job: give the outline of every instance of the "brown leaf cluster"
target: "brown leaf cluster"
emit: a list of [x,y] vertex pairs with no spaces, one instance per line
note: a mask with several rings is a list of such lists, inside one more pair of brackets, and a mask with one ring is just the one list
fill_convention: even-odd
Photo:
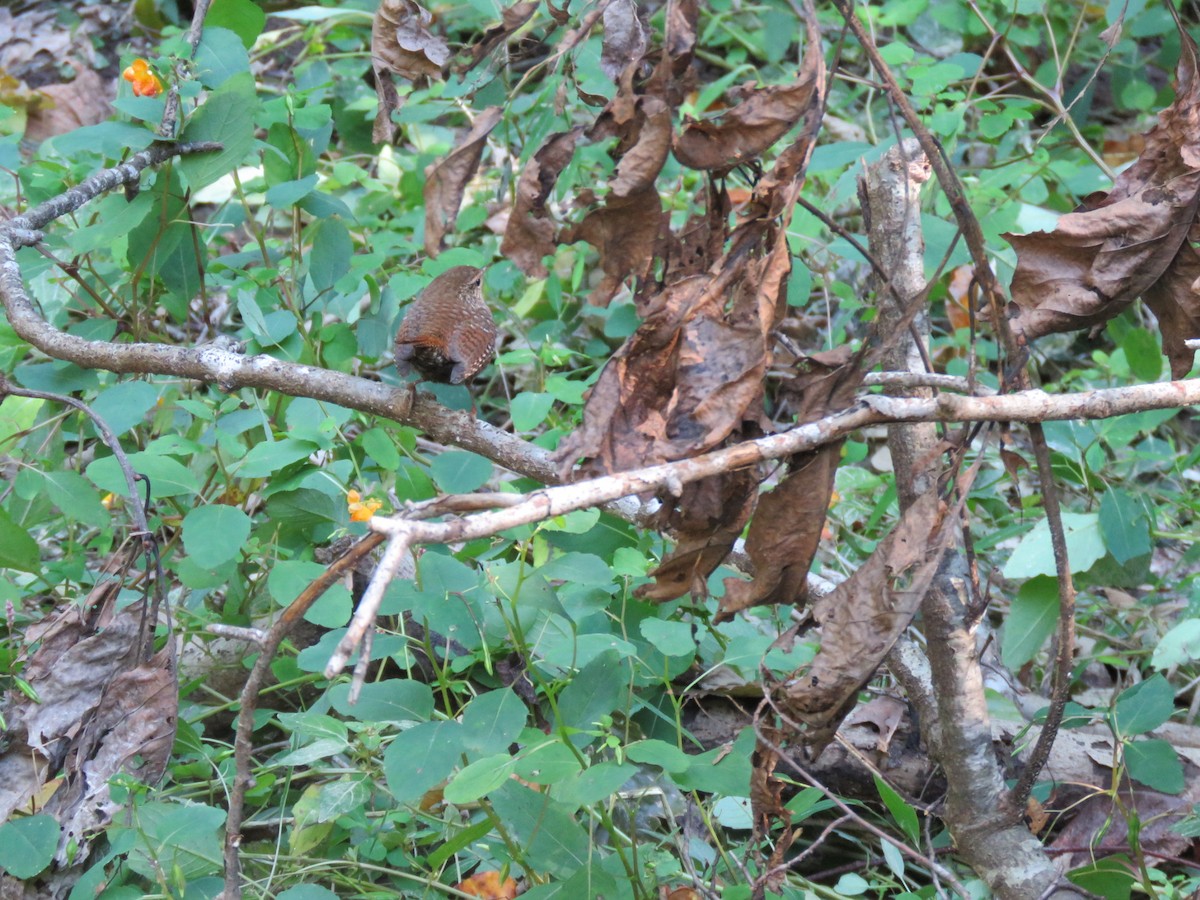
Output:
[[1054,231],[1006,236],[1019,255],[1011,289],[1014,306],[1010,313],[1013,332],[1024,340],[1103,324],[1141,297],[1159,319],[1163,347],[1174,378],[1181,378],[1192,368],[1193,354],[1183,342],[1200,336],[1200,256],[1191,244],[1200,238],[1200,82],[1197,75],[1197,46],[1180,26],[1181,54],[1177,72],[1177,100],[1159,114],[1158,125],[1144,136],[1145,148],[1138,161],[1118,177],[1111,191],[1090,196],[1076,211],[1061,217]]
[[[792,257],[785,236],[823,112],[825,71],[816,16],[808,17],[808,47],[795,82],[777,87],[736,89],[725,112],[711,121],[679,123],[679,106],[693,88],[698,6],[693,0],[669,3],[657,47],[630,0],[608,0],[562,37],[559,48],[579,42],[598,21],[604,26],[602,66],[618,87],[591,124],[547,136],[519,175],[500,250],[530,277],[547,276],[544,260],[561,244],[584,241],[596,248],[603,277],[591,292],[590,301],[603,305],[634,281],[641,326],[612,356],[587,397],[582,426],[561,444],[557,455],[563,475],[602,473],[687,458],[772,429],[764,411],[764,379],[773,359],[773,333],[783,318]],[[747,546],[757,570],[754,582],[729,581],[719,615],[722,619],[756,603],[804,603],[806,575],[819,541],[841,447],[835,445],[790,461],[787,475],[760,499],[759,486],[768,473],[747,469],[681,487],[663,499],[662,522],[676,538],[675,551],[663,561],[643,595],[660,601],[700,591],[749,522]],[[474,175],[490,121],[482,118],[447,158],[428,170],[426,250],[435,255],[458,212],[466,182]],[[857,367],[846,358],[813,361],[788,386],[801,422],[847,404],[857,384]],[[551,208],[553,189],[582,142],[607,142],[615,165],[603,194],[599,185],[579,189],[571,205],[582,214],[560,226]],[[704,209],[673,230],[659,194],[659,176],[672,154],[684,165],[713,172],[701,197]],[[757,182],[736,218],[722,175],[737,165],[755,162],[800,123],[804,127]],[[504,25],[518,27],[527,11],[514,6]]]
[[402,104],[391,76],[398,75],[415,83],[439,76],[450,55],[449,47],[444,40],[429,29],[433,14],[413,0],[382,0],[375,14],[372,25],[371,50],[379,107],[373,131],[374,142],[391,142],[396,134],[391,116]]

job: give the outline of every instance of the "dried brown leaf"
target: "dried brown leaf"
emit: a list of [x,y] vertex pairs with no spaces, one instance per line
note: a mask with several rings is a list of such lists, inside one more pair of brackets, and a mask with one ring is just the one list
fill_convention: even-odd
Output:
[[646,33],[638,17],[637,5],[631,0],[615,0],[603,14],[604,35],[601,57],[601,67],[605,74],[615,82],[619,81],[622,72],[630,65],[640,62],[647,46]]
[[50,137],[102,122],[111,115],[111,101],[116,92],[112,82],[104,80],[92,69],[73,63],[77,75],[72,81],[60,84],[47,85],[34,92],[41,102],[30,103],[24,135],[25,140],[36,143]]
[[721,256],[727,234],[730,208],[729,195],[718,183],[708,180],[705,186],[706,202],[702,204],[697,201],[697,206],[703,206],[703,211],[692,215],[681,229],[669,236],[664,281],[668,285],[688,277],[708,271]]
[[[807,574],[818,548],[831,496],[842,443],[838,441],[791,457],[788,462],[790,471],[776,487],[761,496],[746,541],[746,550],[754,564],[754,579],[748,582],[735,578],[726,579],[717,619],[726,622],[737,612],[759,604],[794,604],[801,607],[807,600]],[[799,423],[813,421],[850,403],[862,375],[852,364],[849,346],[798,361],[796,373],[783,389],[793,400]]]
[[652,96],[639,98],[638,109],[641,118],[636,141],[621,158],[610,186],[613,196],[625,198],[653,187],[670,151],[672,131],[670,110],[661,99]]
[[630,276],[643,280],[649,275],[661,232],[666,227],[661,202],[656,187],[652,184],[623,198],[610,194],[605,205],[588,213],[580,223],[565,230],[560,239],[564,244],[583,239],[597,248],[605,277],[589,296],[592,303],[606,305]]
[[437,77],[450,56],[449,47],[443,39],[428,29],[433,14],[413,0],[382,0],[373,20],[371,43],[372,58],[380,107],[375,122],[373,140],[377,142],[392,141],[395,131],[390,116],[401,104],[390,75],[395,74],[414,82],[430,77]]
[[672,0],[667,7],[662,57],[647,86],[647,92],[662,97],[672,109],[676,108],[691,91],[695,82],[695,75],[692,65],[697,38],[698,0]]
[[541,260],[554,252],[556,227],[546,208],[546,202],[561,171],[568,165],[574,153],[579,133],[579,129],[551,135],[528,162],[517,183],[515,206],[509,218],[501,245],[501,253],[530,277],[543,278],[549,273]]
[[807,574],[818,548],[840,455],[841,441],[791,458],[792,470],[780,484],[760,498],[746,542],[746,550],[754,564],[754,578],[750,581],[734,578],[725,578],[725,592],[720,601],[716,622],[730,621],[736,613],[752,606],[764,604],[794,604],[801,607],[807,599]]
[[63,828],[59,854],[59,864],[79,864],[87,855],[87,837],[109,824],[124,804],[112,798],[109,784],[111,777],[124,772],[151,786],[161,780],[166,770],[175,737],[178,708],[178,683],[169,650],[165,649],[148,663],[117,675],[107,685],[97,709],[85,721],[66,760],[67,782],[54,796],[44,810],[58,819]]
[[552,0],[546,0],[547,10],[556,23],[560,26],[566,25],[570,19],[570,14],[567,9],[569,2],[564,2],[563,6],[560,8],[554,6]]
[[[756,159],[781,138],[796,124],[819,96],[817,73],[806,66],[799,79],[791,84],[743,89],[741,102],[716,119],[689,123],[675,141],[674,154],[682,164],[694,169],[724,171]],[[814,57],[806,53],[806,62]]]
[[779,742],[771,731],[767,730],[766,735],[773,740],[769,742],[760,738],[751,757],[752,768],[749,789],[755,836],[764,836],[770,833],[774,822],[781,822],[786,826],[790,825],[791,815],[784,805],[782,799],[783,783],[773,775],[779,760],[779,755],[775,748]]
[[444,237],[453,227],[459,211],[467,184],[474,177],[479,165],[488,135],[502,119],[501,107],[490,107],[479,114],[469,130],[446,157],[425,169],[426,181],[424,192],[425,214],[425,232],[424,245],[427,254],[435,258],[444,247]]
[[538,4],[537,0],[519,0],[501,11],[502,21],[486,30],[479,41],[469,48],[467,63],[455,66],[455,70],[461,74],[471,69],[487,56],[501,43],[505,41],[531,19],[537,10]]
[[[903,514],[892,532],[880,542],[869,558],[852,576],[816,603],[813,614],[821,624],[821,649],[802,675],[788,682],[782,699],[789,713],[810,726],[803,738],[817,753],[831,740],[841,720],[852,710],[858,691],[874,674],[886,654],[914,616],[942,558],[941,531],[945,510],[935,492],[922,494]],[[910,572],[903,588],[894,582]]]
[[1200,255],[1186,240],[1180,246],[1179,252],[1160,278],[1144,292],[1143,299],[1158,319],[1164,354],[1168,357],[1173,379],[1181,379],[1187,375],[1193,365],[1194,351],[1186,347],[1186,340],[1200,336]]
[[892,738],[903,721],[908,711],[908,707],[906,703],[897,698],[886,695],[881,695],[856,708],[845,720],[845,726],[866,725],[874,729],[878,735],[875,749],[881,756],[886,757]]
[[1025,340],[1104,323],[1142,296],[1159,317],[1164,346],[1174,377],[1183,377],[1192,366],[1193,353],[1184,346],[1184,340],[1200,337],[1200,288],[1197,284],[1196,254],[1188,242],[1189,231],[1195,228],[1200,201],[1200,85],[1197,73],[1197,48],[1192,38],[1180,27],[1181,56],[1177,72],[1176,102],[1159,113],[1159,124],[1144,136],[1145,148],[1138,161],[1118,177],[1110,193],[1090,196],[1080,209],[1061,218],[1053,232],[1036,232],[1025,236],[1006,235],[1018,253],[1018,265],[1012,283],[1012,329]]
[[706,594],[708,577],[724,560],[753,512],[758,488],[758,479],[751,470],[740,470],[686,484],[675,504],[667,506],[664,524],[670,528],[675,540],[675,547],[650,574],[655,581],[639,588],[635,593],[639,598],[657,602],[666,602],[690,593],[698,598]]

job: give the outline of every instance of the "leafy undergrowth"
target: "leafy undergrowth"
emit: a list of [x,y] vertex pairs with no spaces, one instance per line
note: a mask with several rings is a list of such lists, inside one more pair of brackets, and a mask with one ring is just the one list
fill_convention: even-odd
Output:
[[[815,395],[796,373],[847,364],[821,351],[860,348],[876,335],[854,178],[893,143],[897,120],[834,10],[821,10],[817,46],[802,14],[785,3],[546,5],[434,4],[435,23],[409,0],[383,4],[392,31],[372,44],[373,3],[290,7],[265,16],[248,0],[217,0],[194,58],[168,4],[136,4],[145,65],[119,87],[112,114],[21,148],[44,104],[26,81],[3,82],[0,200],[25,210],[150,143],[169,98],[147,76],[180,91],[182,139],[222,141],[221,152],[181,157],[144,176],[139,193],[104,195],[18,253],[26,288],[47,321],[78,338],[196,347],[221,337],[275,358],[398,384],[389,356],[400,311],[435,275],[454,265],[488,266],[485,285],[502,336],[496,360],[471,387],[421,384],[441,402],[553,452],[559,470],[615,471],[692,456],[849,405],[857,379]],[[765,685],[785,684],[818,653],[811,635],[793,636],[796,564],[838,584],[862,568],[900,516],[882,431],[867,430],[814,453],[804,481],[771,469],[688,485],[650,524],[586,509],[453,546],[427,546],[386,590],[362,694],[322,675],[370,571],[327,590],[274,660],[256,719],[239,858],[249,894],[307,900],[329,895],[619,898],[935,896],[947,871],[978,895],[987,890],[957,859],[937,815],[938,773],[888,774],[924,753],[903,703],[850,720],[877,775],[825,773],[833,791],[815,788],[784,762],[764,773],[753,719]],[[80,396],[116,436],[146,486],[161,572],[132,552],[125,477],[92,418],[48,400],[8,395],[0,411],[0,589],[8,611],[0,642],[5,724],[61,741],[42,764],[0,745],[0,869],[57,895],[212,897],[220,893],[238,694],[257,652],[245,629],[264,628],[326,569],[338,540],[367,533],[362,520],[445,494],[532,491],[539,482],[393,421],[316,400],[156,375],[134,379],[40,355],[0,317],[0,372],[24,389]],[[1200,601],[1195,526],[1200,450],[1189,414],[1157,409],[1111,419],[1046,423],[1079,599],[1082,646],[1067,726],[1101,729],[1109,768],[1132,777],[1145,806],[1096,781],[1094,819],[1059,815],[1077,800],[1039,791],[1030,823],[1093,891],[1184,896],[1197,885],[1179,861],[1200,829],[1179,813],[1197,794],[1191,731],[1146,738],[1176,713],[1176,692],[1195,685]],[[956,165],[1002,281],[1022,270],[1004,234],[1046,227],[1100,188],[1155,110],[1168,107],[1181,38],[1168,12],[1030,5],[909,3],[862,11],[904,90]],[[1045,516],[1024,435],[1012,428],[967,451],[980,468],[966,504],[979,591],[1009,684],[989,696],[1015,742],[1048,675],[1059,598]],[[1120,308],[1075,317],[1106,332],[1042,341],[1035,370],[1054,393],[1166,378],[1157,321],[1130,296]],[[998,386],[1002,354],[994,337],[972,328],[969,255],[940,194],[923,213],[936,369]],[[30,27],[75,35],[79,78],[133,65],[133,44],[102,42],[68,5]],[[156,656],[114,688],[145,595],[163,592]],[[751,580],[722,560],[739,535],[760,547],[798,507],[806,516]],[[748,523],[758,489],[790,482],[780,502]],[[1191,362],[1170,319],[1170,361],[1181,377]],[[177,724],[167,631],[180,639]],[[804,118],[825,102],[819,138]]]

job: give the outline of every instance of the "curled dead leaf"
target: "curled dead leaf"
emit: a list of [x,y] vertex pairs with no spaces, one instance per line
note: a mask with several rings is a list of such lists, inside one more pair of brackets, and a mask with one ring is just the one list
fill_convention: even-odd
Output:
[[1200,259],[1188,240],[1200,209],[1200,82],[1195,41],[1180,27],[1181,55],[1177,73],[1176,102],[1159,113],[1159,124],[1144,136],[1144,150],[1138,161],[1118,177],[1111,191],[1089,197],[1079,209],[1062,217],[1053,231],[1006,236],[1019,255],[1011,289],[1013,304],[1010,313],[1013,332],[1025,340],[1105,323],[1141,296],[1159,319],[1164,348],[1174,377],[1181,378],[1192,368],[1193,354],[1185,345],[1186,339],[1200,337]]
[[443,39],[428,30],[433,14],[413,0],[382,0],[374,16],[372,26],[371,49],[379,106],[373,133],[374,142],[389,142],[394,139],[395,129],[391,119],[392,113],[400,107],[401,102],[390,76],[398,75],[414,82],[430,77],[437,77],[450,56],[449,47]]
[[461,74],[473,68],[499,45],[524,26],[535,14],[539,4],[536,0],[519,0],[501,11],[501,23],[487,29],[477,43],[471,46],[468,52],[468,60],[463,64],[455,66],[455,70]]
[[546,202],[560,174],[573,157],[580,129],[574,130],[552,134],[537,151],[522,172],[516,187],[516,203],[508,220],[501,246],[501,253],[530,277],[543,278],[549,273],[541,260],[554,252],[556,228],[546,208]]
[[755,159],[785,135],[799,120],[818,96],[818,80],[813,72],[805,71],[798,80],[790,84],[759,88],[743,87],[739,102],[716,119],[690,122],[674,142],[674,154],[681,163],[689,168],[722,172]]
[[630,276],[643,280],[649,275],[664,222],[662,203],[655,186],[651,184],[624,197],[610,195],[605,205],[588,213],[580,223],[565,230],[560,239],[564,244],[583,239],[598,249],[605,278],[591,293],[590,301],[598,305],[606,305]]
[[620,80],[621,73],[630,65],[641,61],[647,45],[646,33],[639,19],[637,5],[631,0],[616,0],[605,9],[603,17],[604,33],[601,57],[601,67],[605,74],[615,82]]
[[942,558],[942,525],[945,509],[935,492],[921,494],[858,570],[815,604],[814,615],[821,624],[821,645],[816,657],[800,676],[787,683],[781,701],[789,713],[810,726],[804,737],[806,744],[817,754],[833,738],[838,726],[853,707],[859,690],[873,675],[895,641],[912,620]]
[[453,229],[467,184],[474,177],[479,165],[488,135],[501,122],[502,112],[501,107],[489,107],[477,116],[470,129],[447,156],[426,169],[426,182],[424,190],[425,214],[425,251],[434,258],[444,247],[444,236]]

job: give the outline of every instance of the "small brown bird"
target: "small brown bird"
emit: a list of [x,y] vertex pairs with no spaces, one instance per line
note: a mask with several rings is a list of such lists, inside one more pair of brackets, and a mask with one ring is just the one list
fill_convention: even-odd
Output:
[[473,378],[494,356],[497,331],[491,312],[482,294],[483,269],[469,266],[456,266],[445,271],[428,284],[407,309],[395,339],[395,362],[402,377],[415,368],[424,380],[453,384],[460,384]]

